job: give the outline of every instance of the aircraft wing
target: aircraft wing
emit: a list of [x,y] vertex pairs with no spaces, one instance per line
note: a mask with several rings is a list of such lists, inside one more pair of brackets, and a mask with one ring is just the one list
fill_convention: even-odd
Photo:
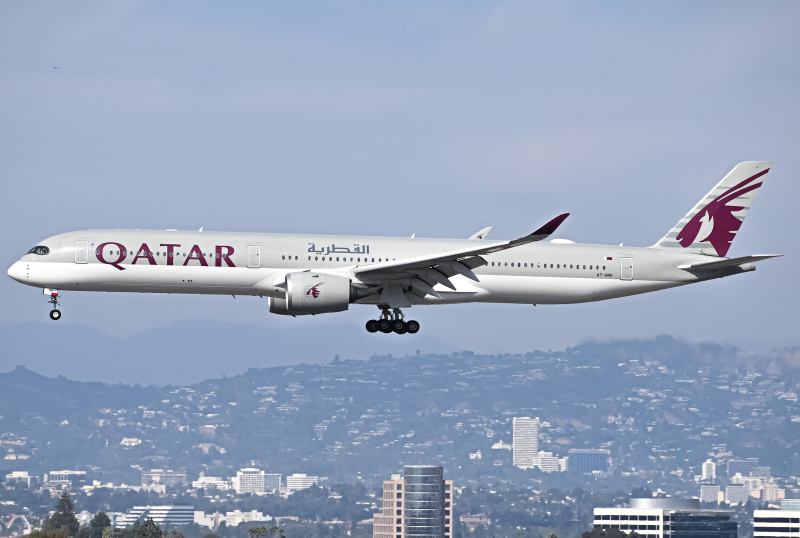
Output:
[[727,259],[709,262],[684,265],[677,266],[681,269],[692,272],[698,272],[718,270],[741,265],[746,263],[750,263],[781,256],[783,255],[753,255],[743,257]]
[[358,267],[353,270],[355,274],[373,280],[380,280],[380,275],[385,274],[387,279],[400,277],[399,273],[410,273],[417,276],[411,282],[412,291],[438,296],[432,287],[437,283],[455,289],[448,277],[460,274],[475,281],[479,281],[471,269],[487,264],[481,256],[513,248],[542,240],[550,236],[570,214],[564,213],[554,218],[529,235],[514,240],[497,242],[465,249],[443,252],[427,256],[414,257]]

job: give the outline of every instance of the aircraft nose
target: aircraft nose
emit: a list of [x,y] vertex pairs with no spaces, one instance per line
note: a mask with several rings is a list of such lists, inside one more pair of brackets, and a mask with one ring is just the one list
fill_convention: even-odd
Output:
[[18,282],[22,280],[23,276],[23,268],[21,262],[16,262],[9,268],[7,272],[10,277]]

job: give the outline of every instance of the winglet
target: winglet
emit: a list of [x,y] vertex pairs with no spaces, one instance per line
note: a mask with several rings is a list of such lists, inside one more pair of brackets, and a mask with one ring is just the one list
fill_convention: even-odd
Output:
[[571,214],[567,213],[564,213],[552,219],[535,231],[532,235],[551,235],[563,222]]

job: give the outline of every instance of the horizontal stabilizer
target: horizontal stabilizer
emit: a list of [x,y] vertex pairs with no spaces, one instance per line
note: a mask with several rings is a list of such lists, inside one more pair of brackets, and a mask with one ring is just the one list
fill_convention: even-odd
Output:
[[754,255],[742,257],[722,260],[704,263],[701,263],[682,265],[677,268],[692,272],[698,272],[711,271],[733,267],[735,267],[747,263],[752,263],[763,260],[783,256],[781,255]]
[[491,227],[487,227],[472,235],[469,239],[474,240],[481,240],[486,239],[487,235],[490,233],[493,228],[493,227],[489,226]]

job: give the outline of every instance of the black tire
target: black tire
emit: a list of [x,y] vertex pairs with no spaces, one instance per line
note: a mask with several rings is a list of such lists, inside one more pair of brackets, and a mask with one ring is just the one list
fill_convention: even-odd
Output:
[[368,320],[366,324],[366,330],[371,333],[376,333],[379,329],[379,324],[377,320]]
[[51,320],[58,320],[61,318],[61,314],[60,310],[57,309],[53,309],[50,313],[49,315]]
[[410,334],[414,334],[418,332],[420,328],[420,323],[415,320],[411,320],[406,323],[407,331]]
[[378,330],[382,332],[383,333],[391,333],[392,331],[392,325],[390,321],[388,320],[383,319],[378,321]]
[[401,320],[396,320],[392,322],[392,329],[395,333],[399,334],[403,334],[407,332],[407,327],[405,322]]

